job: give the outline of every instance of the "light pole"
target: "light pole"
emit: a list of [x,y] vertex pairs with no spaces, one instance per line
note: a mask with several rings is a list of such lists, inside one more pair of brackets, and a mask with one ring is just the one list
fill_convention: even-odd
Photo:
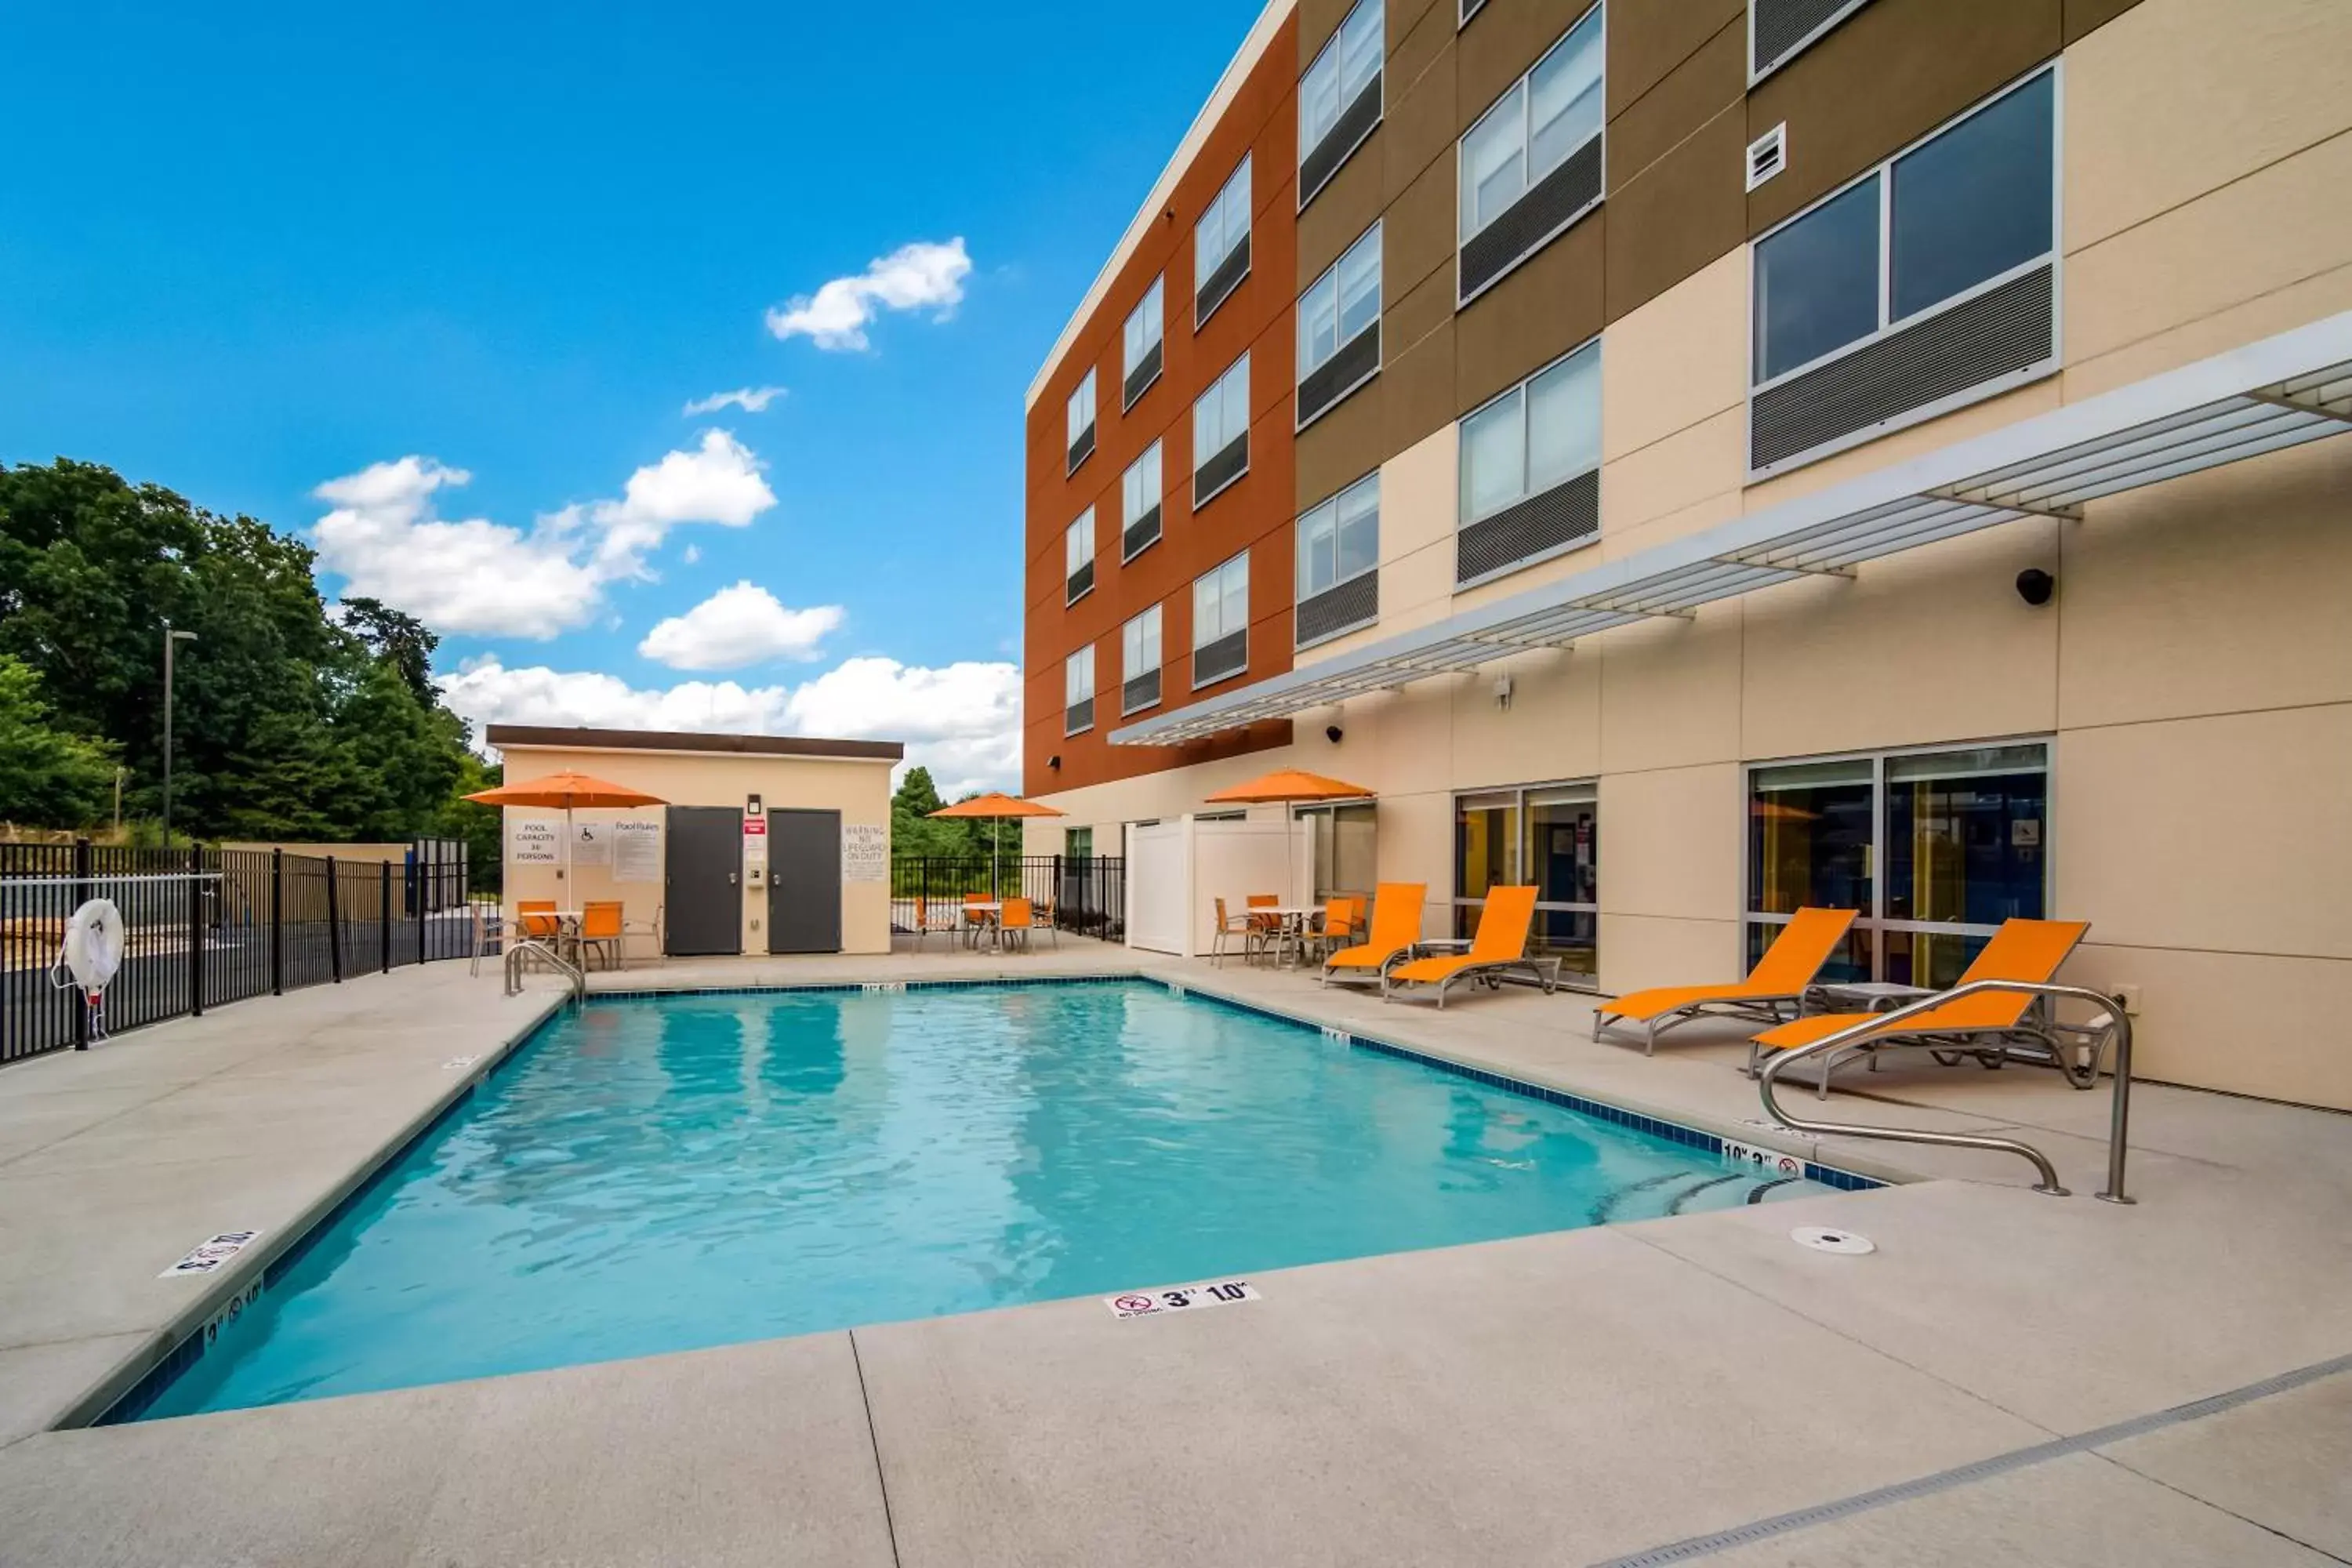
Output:
[[162,621],[163,635],[163,757],[162,820],[163,846],[170,847],[173,797],[173,679],[175,646],[179,641],[196,641],[196,633],[173,629],[169,619]]

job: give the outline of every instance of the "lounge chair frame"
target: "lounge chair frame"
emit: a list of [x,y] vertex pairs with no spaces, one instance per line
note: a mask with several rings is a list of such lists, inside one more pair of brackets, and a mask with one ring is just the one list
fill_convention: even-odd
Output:
[[1484,962],[1461,968],[1435,981],[1406,981],[1401,985],[1392,980],[1391,970],[1405,962],[1466,951],[1472,946],[1472,939],[1444,939],[1423,942],[1391,958],[1380,971],[1382,1001],[1433,994],[1439,1010],[1443,1011],[1448,988],[1463,980],[1484,984],[1488,990],[1499,990],[1507,978],[1521,971],[1548,995],[1557,992],[1561,959],[1559,955],[1523,953],[1513,959]]

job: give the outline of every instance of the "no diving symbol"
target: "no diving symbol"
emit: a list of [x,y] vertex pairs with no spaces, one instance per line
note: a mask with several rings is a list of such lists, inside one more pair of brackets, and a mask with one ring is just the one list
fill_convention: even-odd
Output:
[[1115,1298],[1113,1305],[1116,1310],[1124,1313],[1141,1313],[1155,1310],[1157,1304],[1150,1296],[1129,1294]]

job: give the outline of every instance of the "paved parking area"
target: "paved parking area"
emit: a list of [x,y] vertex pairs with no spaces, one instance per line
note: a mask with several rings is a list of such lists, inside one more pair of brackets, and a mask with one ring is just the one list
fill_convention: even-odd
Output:
[[[2352,1119],[2143,1087],[2132,1209],[2095,1203],[2106,1102],[2042,1073],[1903,1067],[1832,1098],[1827,1114],[2006,1129],[2050,1149],[2076,1198],[2038,1196],[2013,1158],[1831,1142],[1825,1160],[1905,1167],[1935,1179],[1867,1194],[1318,1266],[1255,1277],[1265,1300],[1195,1317],[1119,1321],[1091,1299],[502,1378],[120,1427],[56,1431],[237,1282],[154,1279],[193,1240],[235,1225],[294,1235],[452,1095],[556,1002],[441,964],[230,1008],[0,1075],[0,1563],[1084,1563],[1210,1554],[1270,1563],[1605,1563],[1699,1537],[1723,1563],[2321,1563],[2352,1557],[2352,1372],[2325,1370],[2352,1352]],[[1726,1131],[1759,1114],[1729,1036],[1641,1054],[1586,1040],[1589,1002],[1510,992],[1436,1012],[1319,989],[1300,974],[1151,963],[1188,984]],[[1135,971],[1130,954],[1077,941],[1021,958],[943,950],[877,959],[713,961],[644,967],[598,983],[638,986]],[[1864,1231],[1880,1250],[1853,1259],[1801,1250],[1786,1233],[1807,1218]],[[1802,1510],[1817,1512],[1737,1543],[1716,1537]],[[2235,1392],[2227,1406],[2146,1417]],[[2124,1439],[2065,1447],[2136,1421]]]

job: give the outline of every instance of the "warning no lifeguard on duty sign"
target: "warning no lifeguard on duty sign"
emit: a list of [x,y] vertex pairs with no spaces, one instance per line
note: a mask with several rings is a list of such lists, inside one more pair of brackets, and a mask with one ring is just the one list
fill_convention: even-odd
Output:
[[1118,1318],[1126,1319],[1171,1314],[1202,1308],[1263,1300],[1259,1291],[1246,1280],[1231,1280],[1161,1290],[1129,1292],[1103,1298],[1104,1303]]

